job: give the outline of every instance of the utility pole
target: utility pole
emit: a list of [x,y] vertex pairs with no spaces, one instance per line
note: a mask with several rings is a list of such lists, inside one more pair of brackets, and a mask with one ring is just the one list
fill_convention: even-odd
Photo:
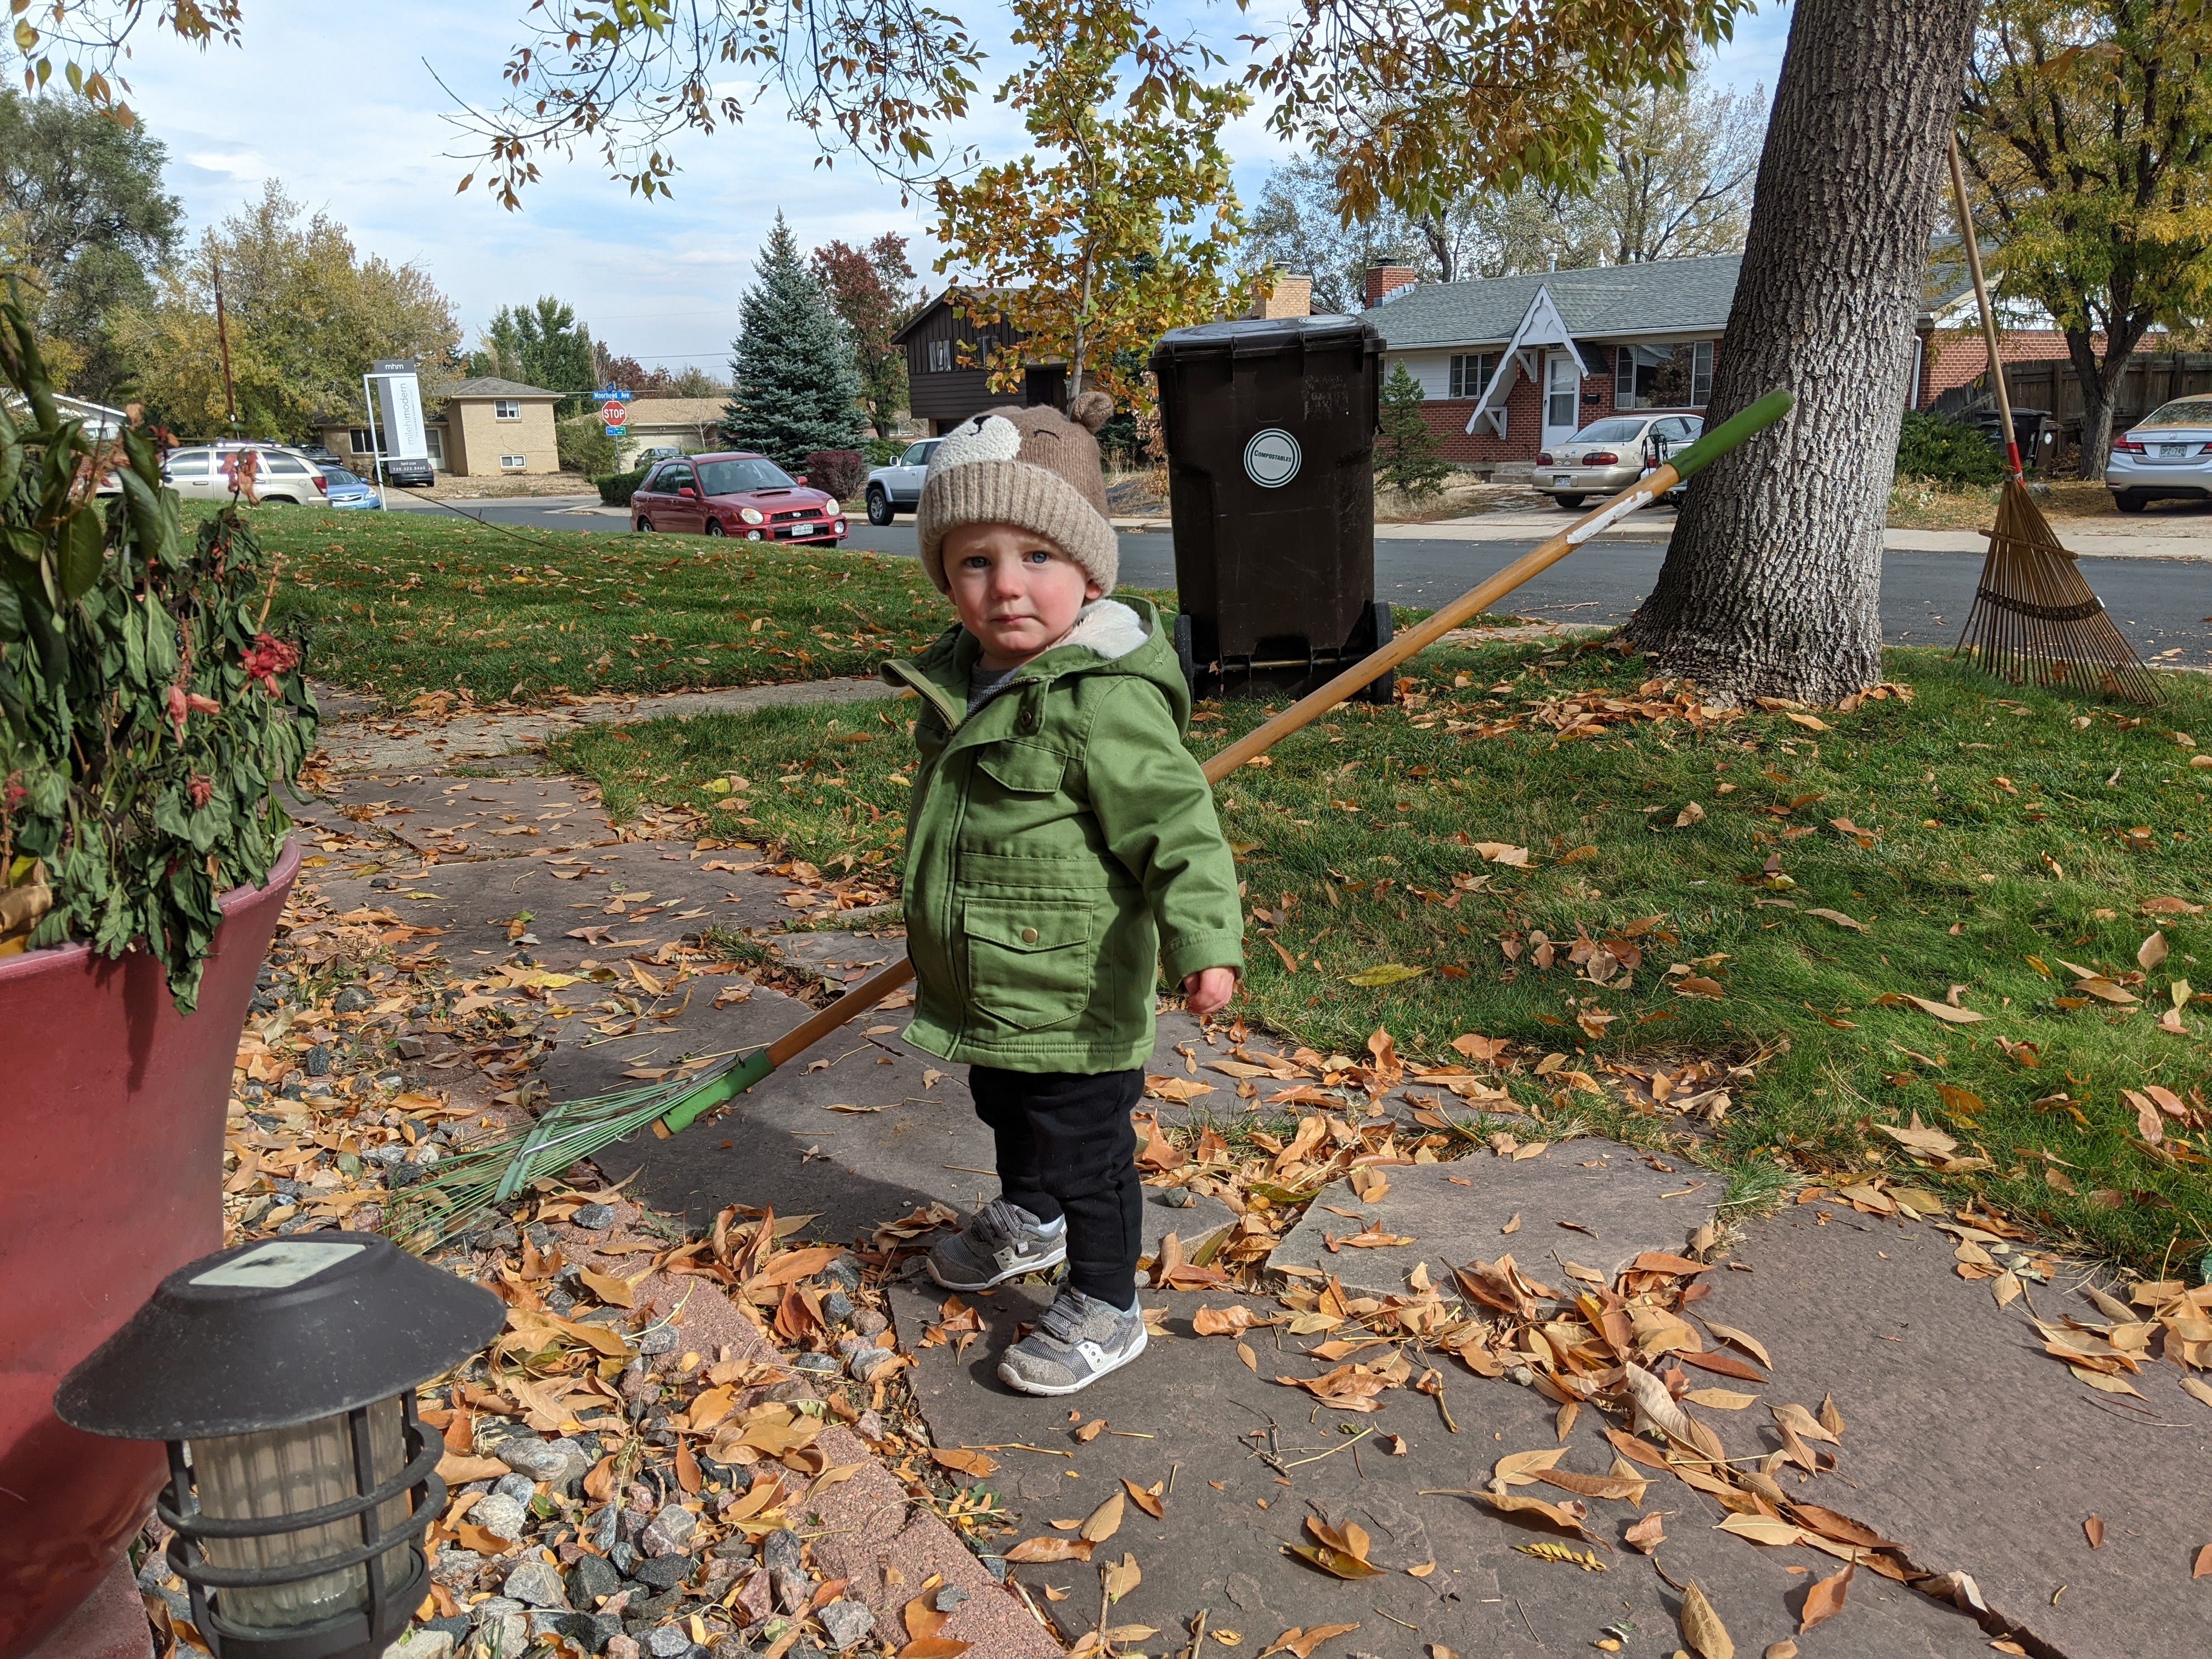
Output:
[[214,295],[220,355],[225,386],[228,420],[232,437],[239,436],[230,356],[228,345],[226,317],[222,292],[219,258],[210,254],[214,276]]

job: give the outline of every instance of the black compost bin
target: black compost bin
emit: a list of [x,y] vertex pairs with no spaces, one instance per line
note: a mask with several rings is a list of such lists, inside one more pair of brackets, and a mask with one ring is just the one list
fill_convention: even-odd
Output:
[[[1372,459],[1378,411],[1382,340],[1370,323],[1351,316],[1322,316],[1224,322],[1170,331],[1152,352],[1168,457],[1180,611],[1176,639],[1196,696],[1256,698],[1304,695],[1389,640],[1389,608],[1375,599]],[[1363,695],[1374,702],[1391,701],[1393,676],[1384,675]]]

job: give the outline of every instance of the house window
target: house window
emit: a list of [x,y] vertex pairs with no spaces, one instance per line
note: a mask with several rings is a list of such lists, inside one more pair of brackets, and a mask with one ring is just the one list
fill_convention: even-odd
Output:
[[952,368],[952,343],[948,339],[937,339],[928,342],[928,368],[931,373],[949,372]]
[[1500,354],[1497,353],[1453,355],[1449,361],[1449,397],[1453,398],[1479,398],[1487,391],[1496,371]]
[[356,456],[367,456],[374,454],[374,445],[372,433],[368,428],[354,428],[349,429],[349,437],[350,453]]
[[443,445],[443,432],[434,425],[425,428],[426,447],[428,458],[437,470],[445,470],[446,463]]
[[1657,347],[1622,345],[1616,349],[1615,408],[1702,408],[1709,402],[1712,376],[1713,343],[1709,341]]
[[520,470],[526,467],[528,464],[527,455],[519,454],[502,454],[500,462],[502,470]]
[[521,406],[519,399],[495,399],[494,410],[496,420],[520,420],[521,414]]

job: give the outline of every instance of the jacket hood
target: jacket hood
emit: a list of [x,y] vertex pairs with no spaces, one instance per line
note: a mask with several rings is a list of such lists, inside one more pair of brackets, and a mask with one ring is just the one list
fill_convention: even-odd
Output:
[[[1019,669],[1008,688],[1091,674],[1131,674],[1153,682],[1167,699],[1178,732],[1186,730],[1191,709],[1189,690],[1158,611],[1149,601],[1134,596],[1117,596],[1086,604],[1066,637]],[[918,657],[883,664],[878,673],[886,683],[913,688],[936,703],[950,726],[957,726],[966,716],[969,676],[981,650],[978,641],[957,622]]]

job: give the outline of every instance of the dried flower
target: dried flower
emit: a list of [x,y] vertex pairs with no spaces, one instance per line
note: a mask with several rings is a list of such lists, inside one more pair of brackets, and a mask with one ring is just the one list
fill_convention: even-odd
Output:
[[254,645],[242,654],[242,662],[250,680],[259,682],[270,697],[282,696],[277,677],[297,665],[301,657],[298,647],[263,632],[257,635]]
[[195,774],[187,781],[186,792],[192,807],[196,810],[204,807],[213,794],[212,779],[204,774]]

